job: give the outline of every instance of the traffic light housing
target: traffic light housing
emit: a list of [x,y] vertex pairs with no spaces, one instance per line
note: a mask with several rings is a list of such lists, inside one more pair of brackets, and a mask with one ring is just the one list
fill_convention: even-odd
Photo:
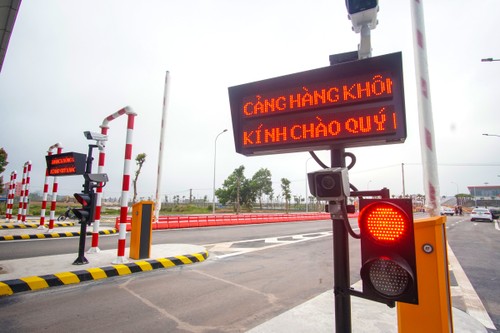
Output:
[[414,304],[418,304],[418,293],[415,248],[412,203],[411,199],[360,199],[360,211],[358,220],[360,229],[362,259],[361,276],[363,284],[363,294],[368,298],[401,302]]
[[84,192],[74,194],[75,199],[82,205],[82,208],[71,209],[72,211],[79,220],[80,223],[87,223],[89,226],[94,219],[95,203],[95,194],[92,190],[89,194]]
[[308,173],[308,181],[311,194],[320,200],[334,201],[343,199],[350,194],[349,185],[348,173],[346,168],[330,168],[314,172]]

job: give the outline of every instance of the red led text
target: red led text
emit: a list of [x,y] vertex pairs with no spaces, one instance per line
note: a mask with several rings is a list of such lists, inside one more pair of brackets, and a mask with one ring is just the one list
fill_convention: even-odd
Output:
[[314,116],[310,118],[288,124],[268,123],[259,123],[253,128],[247,128],[243,130],[241,140],[244,147],[279,144],[295,142],[302,142],[317,141],[346,138],[361,136],[366,136],[393,133],[397,130],[397,114],[392,111],[388,112],[385,107],[375,110],[369,110],[366,112],[356,112],[357,116],[349,116],[349,113],[334,115]]
[[267,114],[297,111],[314,108],[315,109],[338,104],[342,105],[381,98],[392,97],[394,81],[389,77],[385,77],[380,74],[376,74],[370,80],[350,82],[346,84],[339,84],[329,83],[313,88],[304,87],[292,89],[287,93],[283,93],[279,95],[273,95],[264,97],[260,95],[244,99],[242,107],[242,113],[244,117],[262,116]]

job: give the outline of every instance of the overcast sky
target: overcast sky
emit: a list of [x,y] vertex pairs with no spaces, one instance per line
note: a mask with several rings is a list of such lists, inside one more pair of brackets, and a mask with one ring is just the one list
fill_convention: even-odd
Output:
[[[31,192],[42,191],[46,165],[44,158],[50,145],[61,142],[65,150],[86,153],[88,142],[82,132],[89,130],[98,132],[105,117],[128,105],[136,112],[133,154],[146,153],[147,157],[138,184],[139,196],[154,197],[164,88],[165,72],[170,71],[171,81],[164,153],[162,195],[188,197],[191,188],[195,197],[212,196],[214,141],[217,134],[227,128],[217,141],[216,188],[237,167],[244,164],[249,179],[260,167],[271,170],[276,195],[280,194],[280,178],[292,180],[293,195],[305,195],[305,173],[319,168],[306,152],[247,158],[235,152],[227,87],[327,66],[329,55],[356,50],[360,36],[352,31],[343,0],[194,0],[188,1],[66,0],[22,1],[0,77],[0,146],[7,150],[9,164],[3,175],[6,182],[14,169],[22,178],[22,166],[28,160],[32,161]],[[500,44],[498,40],[499,0],[442,0],[424,2],[431,92],[433,109],[441,195],[467,192],[467,185],[500,184],[500,137],[485,137],[482,133],[500,134],[500,62],[482,63],[480,58],[500,58]],[[405,193],[423,193],[422,170],[416,96],[410,0],[380,0],[379,25],[372,32],[373,56],[402,51],[403,55],[408,138],[404,144],[347,149],[357,155],[357,164],[349,173],[351,183],[360,189],[388,187],[392,194],[402,194],[401,162],[405,164]],[[126,116],[110,122],[105,169],[111,180],[103,191],[106,197],[120,197],[126,131]],[[59,177],[59,193],[80,192],[83,177]],[[320,156],[328,163],[328,154],[320,151]]]

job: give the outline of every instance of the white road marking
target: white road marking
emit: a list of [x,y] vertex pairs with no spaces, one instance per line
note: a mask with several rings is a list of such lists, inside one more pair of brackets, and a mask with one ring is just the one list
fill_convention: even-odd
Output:
[[199,270],[193,270],[193,272],[204,276],[218,281],[226,284],[234,286],[253,293],[258,294],[265,297],[270,304],[275,305],[278,303],[278,297],[271,293],[266,293],[249,287],[244,285],[238,284],[233,282],[207,273]]
[[135,276],[134,278],[129,279],[118,287],[128,292],[135,297],[145,305],[152,309],[157,311],[161,316],[173,321],[177,324],[177,328],[180,330],[187,331],[193,333],[200,333],[212,330],[217,330],[219,327],[207,326],[197,326],[193,325],[170,313],[165,309],[153,303],[153,302],[139,294],[127,286],[130,282],[135,280]]
[[[275,237],[263,238],[240,241],[210,244],[202,245],[211,252],[227,252],[226,254],[216,255],[215,259],[222,259],[247,253],[269,249],[286,245],[307,241],[329,236],[333,235],[331,231],[325,232],[317,232],[308,234],[290,235]],[[262,246],[250,247],[245,247],[244,243],[251,243],[254,242],[263,242]],[[242,247],[237,247],[239,243]]]

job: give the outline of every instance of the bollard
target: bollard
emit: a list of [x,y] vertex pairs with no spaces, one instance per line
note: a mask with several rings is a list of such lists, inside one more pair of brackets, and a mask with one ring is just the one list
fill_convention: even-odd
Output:
[[130,241],[130,253],[129,255],[131,259],[144,259],[150,257],[152,238],[152,224],[154,208],[154,201],[142,201],[132,205],[132,225]]

